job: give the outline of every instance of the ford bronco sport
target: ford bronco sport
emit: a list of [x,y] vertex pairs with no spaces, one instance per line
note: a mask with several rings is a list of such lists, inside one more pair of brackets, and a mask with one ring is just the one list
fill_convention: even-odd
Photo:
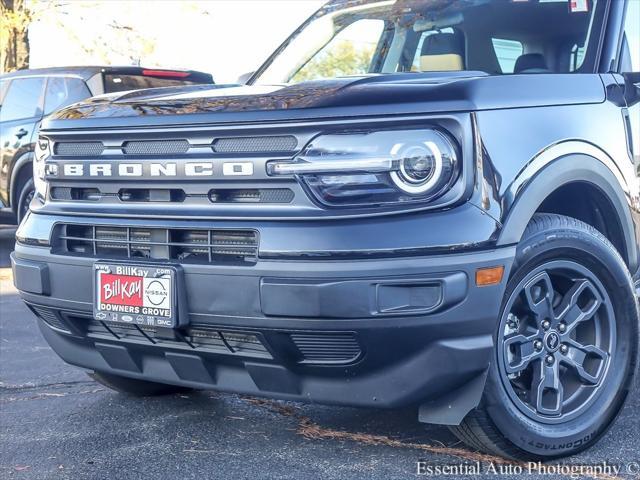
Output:
[[66,362],[89,369],[95,379],[115,389],[134,394],[159,394],[187,388],[205,388],[329,404],[388,408],[416,404],[420,421],[448,425],[469,446],[511,458],[542,459],[570,455],[594,444],[615,420],[633,383],[638,360],[637,280],[640,200],[634,160],[639,152],[638,2],[599,0],[392,0],[388,1],[337,0],[328,3],[299,28],[244,85],[207,91],[196,87],[172,87],[101,96],[63,109],[45,121],[35,151],[35,197],[19,230],[13,260],[15,285],[36,316],[45,339]]

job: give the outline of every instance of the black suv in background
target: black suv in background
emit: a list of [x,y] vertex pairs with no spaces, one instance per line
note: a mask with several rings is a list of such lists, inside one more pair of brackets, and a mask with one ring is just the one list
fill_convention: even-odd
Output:
[[46,341],[65,361],[91,370],[95,379],[119,391],[153,395],[186,388],[206,388],[322,403],[387,408],[418,404],[420,421],[449,425],[471,447],[516,459],[542,459],[570,455],[594,444],[608,429],[624,404],[638,367],[638,310],[635,285],[639,281],[640,195],[633,156],[639,154],[640,60],[638,3],[614,0],[383,0],[333,0],[315,14],[242,86],[194,91],[187,87],[138,91],[94,99],[62,109],[45,121],[35,149],[36,194],[18,231],[13,261],[15,285],[37,316]]
[[212,76],[203,72],[132,67],[113,67],[83,66],[23,70],[0,76],[0,206],[12,210],[19,222],[26,212],[34,192],[32,177],[32,164],[34,145],[41,120],[60,108],[96,95],[130,90],[182,85],[213,84]]

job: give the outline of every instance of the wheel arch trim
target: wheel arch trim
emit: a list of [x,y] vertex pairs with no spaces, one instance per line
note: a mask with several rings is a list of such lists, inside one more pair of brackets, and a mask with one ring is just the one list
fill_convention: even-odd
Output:
[[631,177],[622,173],[615,162],[603,151],[594,145],[583,141],[568,141],[553,145],[539,153],[520,173],[508,188],[505,194],[505,216],[502,229],[497,242],[499,246],[515,244],[520,241],[527,225],[545,199],[559,188],[572,183],[585,182],[600,190],[616,212],[623,237],[625,252],[620,252],[632,272],[636,270],[638,263],[638,252],[636,246],[634,225],[631,213],[631,190],[626,179]]
[[9,196],[10,207],[14,210],[16,210],[20,192],[16,192],[16,183],[20,174],[23,170],[23,168],[31,168],[30,165],[34,159],[34,155],[32,151],[29,151],[20,156],[12,168],[11,173]]

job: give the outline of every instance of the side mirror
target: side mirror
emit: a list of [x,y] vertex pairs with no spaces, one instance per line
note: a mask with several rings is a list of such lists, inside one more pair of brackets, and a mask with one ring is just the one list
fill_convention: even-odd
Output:
[[628,106],[632,106],[640,102],[640,72],[633,72],[629,73],[624,73],[622,74],[625,81],[625,91],[624,95]]
[[245,85],[250,78],[254,75],[255,71],[251,71],[243,74],[238,77],[237,82],[238,84]]

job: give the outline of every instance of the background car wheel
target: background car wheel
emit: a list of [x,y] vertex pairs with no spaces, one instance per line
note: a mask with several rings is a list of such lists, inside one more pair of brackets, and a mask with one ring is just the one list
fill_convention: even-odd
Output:
[[35,194],[35,189],[34,184],[31,178],[26,181],[20,190],[16,212],[17,219],[18,225],[26,215],[29,210],[29,205]]
[[501,317],[495,339],[496,349],[481,405],[469,414],[460,426],[451,429],[464,442],[476,449],[519,460],[542,460],[575,454],[596,442],[608,429],[624,404],[637,367],[638,331],[638,310],[631,278],[622,258],[606,238],[590,226],[575,219],[558,215],[537,214],[530,223],[518,247],[515,261],[503,301]]
[[156,396],[187,392],[193,390],[188,388],[154,382],[143,380],[129,378],[102,372],[93,372],[88,375],[99,383],[113,390],[134,396]]

